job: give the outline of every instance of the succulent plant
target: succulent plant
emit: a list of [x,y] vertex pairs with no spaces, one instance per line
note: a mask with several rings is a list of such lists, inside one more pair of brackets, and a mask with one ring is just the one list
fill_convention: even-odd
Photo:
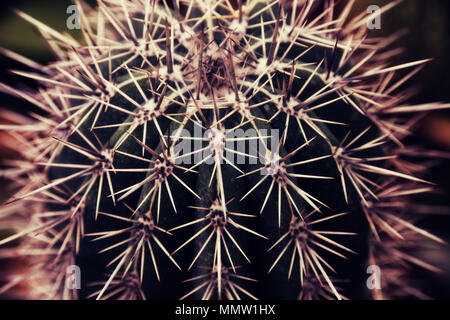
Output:
[[[11,264],[2,291],[21,298],[216,299],[317,299],[426,297],[408,276],[416,266],[436,272],[440,270],[414,255],[429,240],[442,244],[445,241],[414,225],[418,211],[432,211],[414,202],[414,196],[435,189],[425,178],[426,157],[438,158],[441,154],[410,145],[406,142],[416,122],[425,112],[450,107],[446,103],[407,104],[414,90],[404,87],[428,60],[393,66],[388,62],[397,51],[387,49],[396,38],[368,37],[366,12],[349,19],[354,0],[338,6],[334,0],[313,1],[147,0],[99,0],[95,9],[76,0],[83,39],[76,39],[58,32],[22,12],[17,13],[40,31],[57,60],[45,66],[3,48],[2,53],[24,64],[25,71],[12,71],[40,84],[37,90],[0,83],[0,90],[31,103],[37,111],[28,114],[2,110],[0,129],[9,135],[9,146],[17,156],[2,160],[1,177],[11,180],[16,191],[0,208],[0,226],[12,232],[1,240],[0,256]],[[373,288],[366,285],[368,265],[380,269],[382,279]],[[74,279],[73,266],[78,266],[82,277]],[[396,2],[381,9],[381,13],[392,8]]]

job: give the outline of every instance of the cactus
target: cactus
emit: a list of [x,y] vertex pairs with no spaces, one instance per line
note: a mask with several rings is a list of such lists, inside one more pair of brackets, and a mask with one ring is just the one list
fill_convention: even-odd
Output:
[[[414,195],[435,189],[425,178],[426,167],[415,160],[442,154],[410,146],[406,139],[422,113],[450,107],[444,103],[407,104],[413,92],[404,85],[429,60],[422,60],[393,66],[388,62],[395,52],[386,49],[395,39],[367,37],[366,13],[349,19],[353,1],[339,7],[334,0],[314,1],[211,1],[99,0],[95,9],[75,0],[80,14],[82,40],[54,30],[23,12],[17,13],[40,31],[57,58],[45,66],[3,48],[2,53],[24,64],[26,71],[12,71],[39,84],[38,90],[0,85],[0,89],[35,106],[36,112],[25,115],[4,111],[1,115],[6,121],[0,128],[9,135],[10,147],[17,155],[3,161],[1,176],[12,181],[14,193],[0,208],[0,226],[11,233],[0,240],[1,254],[12,267],[0,291],[22,298],[59,299],[85,298],[148,299],[321,299],[427,297],[408,277],[417,266],[436,273],[441,270],[414,255],[425,240],[444,244],[443,240],[413,224],[417,219]],[[366,288],[367,265],[381,267],[381,288]],[[81,272],[80,282],[70,285],[74,275],[67,271],[76,264]],[[384,6],[383,12],[393,7],[397,2]]]

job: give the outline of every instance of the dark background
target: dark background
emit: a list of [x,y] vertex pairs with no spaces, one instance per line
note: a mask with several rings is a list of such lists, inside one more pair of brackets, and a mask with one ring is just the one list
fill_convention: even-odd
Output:
[[[406,0],[382,17],[382,30],[375,32],[387,36],[403,28],[409,32],[395,43],[395,47],[403,47],[404,51],[395,57],[393,63],[400,63],[432,57],[436,58],[409,83],[418,87],[418,94],[412,99],[411,103],[422,103],[435,101],[450,102],[450,0]],[[27,22],[23,21],[12,12],[9,8],[18,8],[58,30],[77,36],[77,31],[69,31],[66,27],[66,7],[72,3],[66,0],[51,1],[47,0],[1,0],[0,9],[0,46],[19,53],[40,62],[51,61],[53,57],[34,29]],[[421,121],[415,132],[413,143],[419,142],[429,148],[450,152],[450,111],[432,112]],[[438,247],[423,254],[424,258],[449,272],[445,277],[431,276],[428,282],[428,289],[435,298],[450,298],[450,247]],[[450,159],[442,161],[438,166],[431,168],[428,179],[436,183],[440,188],[439,192],[424,199],[430,204],[438,206],[450,206]],[[434,215],[422,220],[420,224],[450,242],[450,215]],[[8,70],[23,67],[0,55],[0,81],[15,86],[25,81],[11,75]],[[0,108],[26,112],[31,110],[31,106],[9,96],[0,93]],[[368,6],[373,4],[382,5],[391,1],[369,0],[357,0],[355,6],[355,13],[365,11]],[[0,180],[0,202],[5,195],[6,184]],[[1,145],[5,135],[0,134],[0,158],[7,152]],[[32,82],[24,82],[32,86]]]

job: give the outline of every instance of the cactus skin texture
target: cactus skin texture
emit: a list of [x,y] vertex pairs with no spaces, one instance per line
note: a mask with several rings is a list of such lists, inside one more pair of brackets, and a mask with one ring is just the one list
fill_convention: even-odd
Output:
[[[39,90],[21,89],[0,83],[1,90],[33,104],[38,112],[27,115],[3,111],[0,129],[9,135],[10,147],[18,156],[4,161],[1,174],[15,186],[15,193],[0,208],[0,226],[13,232],[0,240],[2,255],[11,266],[7,280],[0,290],[18,298],[59,299],[89,298],[106,299],[267,299],[428,298],[410,276],[410,271],[420,267],[436,273],[439,269],[414,256],[424,243],[445,241],[412,224],[418,219],[413,195],[431,191],[434,187],[423,178],[428,165],[416,160],[441,154],[408,145],[405,141],[419,116],[425,112],[450,107],[442,102],[411,106],[406,102],[413,92],[404,85],[428,60],[393,66],[388,62],[396,52],[384,49],[394,40],[367,37],[366,14],[349,19],[352,0],[337,8],[334,0],[314,1],[197,1],[103,0],[95,9],[77,1],[83,38],[78,40],[56,31],[23,12],[17,12],[41,32],[58,59],[44,66],[6,50],[2,53],[25,64],[26,70],[13,72],[39,82]],[[368,265],[381,268],[380,288],[371,290],[366,286]],[[81,290],[67,285],[74,277],[66,268],[76,264],[81,269]],[[229,129],[253,132],[254,136],[229,137]],[[179,150],[180,145],[198,144],[191,155]],[[239,154],[230,151],[240,140],[247,148]],[[258,152],[251,154],[252,141],[258,141]],[[230,153],[244,161],[229,161]],[[197,137],[196,129],[208,132]],[[191,165],[183,161],[192,156]],[[382,9],[389,10],[397,1]]]

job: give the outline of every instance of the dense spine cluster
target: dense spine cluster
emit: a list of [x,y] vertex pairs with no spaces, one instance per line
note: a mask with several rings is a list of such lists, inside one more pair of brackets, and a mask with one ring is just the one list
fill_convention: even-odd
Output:
[[[0,228],[15,231],[0,241],[0,256],[14,266],[0,290],[21,297],[41,298],[154,299],[163,298],[228,299],[287,298],[294,299],[320,299],[426,297],[407,276],[413,266],[439,272],[437,268],[414,256],[414,248],[426,239],[444,244],[443,240],[414,225],[417,211],[431,211],[414,204],[412,196],[435,189],[424,177],[426,168],[410,159],[442,156],[404,143],[421,113],[450,107],[441,103],[410,105],[407,101],[414,92],[404,86],[428,60],[392,66],[390,60],[396,51],[386,49],[396,38],[368,38],[365,13],[349,19],[354,1],[314,0],[247,1],[213,0],[99,0],[95,9],[77,0],[83,39],[76,39],[56,31],[22,12],[17,13],[39,30],[58,59],[44,66],[3,48],[2,53],[24,64],[25,71],[12,71],[40,84],[37,90],[0,85],[0,90],[33,104],[37,112],[25,115],[18,112],[2,111],[0,129],[9,135],[9,146],[18,156],[2,160],[0,177],[10,180],[16,191],[0,208]],[[382,273],[380,289],[364,288],[366,267],[378,266]],[[67,269],[74,265],[80,266],[83,278],[81,291],[66,284],[74,279]],[[387,11],[399,2],[395,1],[380,10]]]

